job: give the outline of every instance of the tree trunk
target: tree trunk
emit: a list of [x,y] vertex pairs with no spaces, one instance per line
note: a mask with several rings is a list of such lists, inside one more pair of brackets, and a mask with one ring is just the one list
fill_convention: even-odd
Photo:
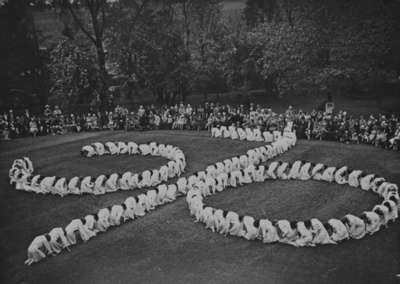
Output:
[[[87,5],[91,16],[91,20],[94,34],[94,39],[92,36],[92,42],[93,40],[97,53],[97,58],[100,75],[100,82],[101,84],[99,92],[100,106],[101,110],[107,109],[108,101],[107,90],[108,92],[108,78],[106,68],[105,53],[103,43],[104,19],[104,6],[95,6],[99,3],[93,2],[88,2]],[[101,24],[98,19],[98,15],[103,14],[103,20]]]
[[184,17],[184,21],[185,39],[185,47],[187,52],[189,52],[190,34],[189,15],[188,16],[189,10],[189,5],[188,1],[183,1],[182,4],[182,12]]
[[153,90],[153,94],[155,94],[157,98],[157,103],[162,104],[163,104],[165,100],[164,97],[164,93],[161,87],[155,87]]
[[100,108],[102,109],[106,109],[108,104],[107,98],[108,84],[108,78],[105,63],[105,54],[102,41],[97,41],[96,44],[97,57],[98,65],[100,73],[100,84],[101,82],[100,91]]
[[278,88],[276,82],[276,75],[269,75],[264,81],[265,92],[266,96],[270,95],[275,96],[279,95],[278,92]]
[[27,21],[29,36],[27,37],[31,38],[32,49],[34,57],[34,61],[33,63],[36,68],[32,68],[33,80],[34,91],[36,92],[39,100],[40,108],[46,104],[47,104],[49,92],[48,91],[48,82],[47,71],[45,65],[43,61],[44,59],[40,52],[39,45],[35,23],[32,12],[29,8],[26,10],[27,14]]

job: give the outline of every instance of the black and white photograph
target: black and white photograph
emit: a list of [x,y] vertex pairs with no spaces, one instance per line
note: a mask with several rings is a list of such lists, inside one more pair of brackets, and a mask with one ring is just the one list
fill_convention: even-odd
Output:
[[5,284],[90,283],[148,283],[329,284],[400,283],[400,106],[400,0],[0,0],[0,282]]

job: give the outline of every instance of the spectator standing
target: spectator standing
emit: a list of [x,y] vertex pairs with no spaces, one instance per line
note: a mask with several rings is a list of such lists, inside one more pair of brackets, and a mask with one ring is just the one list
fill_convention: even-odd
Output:
[[37,121],[35,117],[31,117],[29,124],[29,133],[34,137],[36,137],[39,131],[38,125]]

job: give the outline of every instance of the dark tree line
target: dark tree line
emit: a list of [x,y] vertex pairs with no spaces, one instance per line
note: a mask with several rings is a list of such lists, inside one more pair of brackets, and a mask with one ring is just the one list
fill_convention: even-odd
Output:
[[[10,103],[16,96],[11,95],[14,86],[18,86],[39,105],[49,101],[70,106],[81,104],[102,108],[106,108],[118,102],[130,102],[150,96],[155,98],[160,103],[184,100],[188,94],[201,94],[237,91],[245,92],[260,89],[268,96],[329,92],[337,94],[354,94],[365,95],[382,92],[390,84],[398,86],[400,70],[400,2],[395,0],[376,1],[372,0],[340,0],[336,1],[320,0],[247,0],[245,10],[224,10],[223,1],[213,0],[121,0],[117,1],[95,0],[72,1],[54,0],[49,7],[44,1],[35,1],[35,6],[31,7],[24,0],[16,0],[6,4],[0,10],[6,17],[1,17],[10,32],[3,35],[1,54],[7,64],[1,68],[2,92],[8,96],[3,105]],[[55,29],[49,20],[43,25],[43,17],[49,17],[54,23],[62,26],[61,30]],[[31,70],[30,76],[22,76],[21,70],[25,68]],[[46,48],[41,52],[41,44]]]
[[1,95],[0,108],[13,107],[32,107],[42,105],[47,101],[48,89],[48,74],[46,66],[45,56],[39,47],[38,39],[33,18],[28,1],[15,0],[0,8],[0,60],[1,64],[0,71],[0,91]]

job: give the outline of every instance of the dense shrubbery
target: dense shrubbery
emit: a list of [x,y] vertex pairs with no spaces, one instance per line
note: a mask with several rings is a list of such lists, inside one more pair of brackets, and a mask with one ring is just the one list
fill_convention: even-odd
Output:
[[372,93],[388,82],[398,82],[400,60],[399,3],[395,1],[335,1],[247,0],[245,11],[224,9],[220,1],[215,0],[145,1],[104,1],[98,0],[58,6],[55,0],[53,4],[59,14],[58,21],[62,21],[64,38],[60,44],[58,35],[53,41],[47,39],[49,61],[48,65],[50,98],[55,103],[65,102],[68,97],[68,104],[89,104],[106,107],[117,102],[127,102],[150,91],[162,103],[185,99],[186,94],[195,93],[201,94],[262,89],[268,95],[277,95],[327,92],[334,93]]

